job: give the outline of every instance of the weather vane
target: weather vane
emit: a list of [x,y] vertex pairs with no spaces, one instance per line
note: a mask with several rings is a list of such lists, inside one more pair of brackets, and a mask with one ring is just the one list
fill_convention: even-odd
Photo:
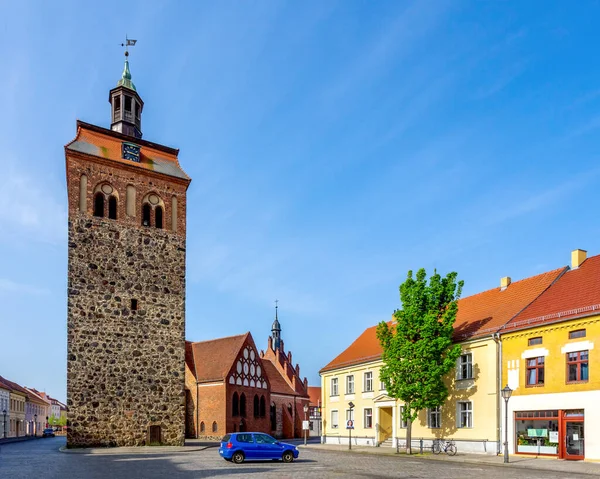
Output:
[[126,42],[121,44],[122,47],[125,47],[125,55],[127,58],[129,54],[128,51],[128,47],[131,46],[135,46],[135,45],[137,41],[138,40],[128,39],[127,36],[126,34]]
[[278,304],[279,300],[276,300],[274,301],[276,305],[276,310],[278,308]]

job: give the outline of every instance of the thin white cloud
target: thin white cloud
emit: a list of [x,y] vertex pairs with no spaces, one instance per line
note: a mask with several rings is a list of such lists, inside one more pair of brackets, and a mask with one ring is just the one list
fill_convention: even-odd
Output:
[[40,296],[49,294],[49,290],[44,288],[39,288],[35,286],[30,285],[16,282],[5,278],[0,278],[0,294],[20,294]]

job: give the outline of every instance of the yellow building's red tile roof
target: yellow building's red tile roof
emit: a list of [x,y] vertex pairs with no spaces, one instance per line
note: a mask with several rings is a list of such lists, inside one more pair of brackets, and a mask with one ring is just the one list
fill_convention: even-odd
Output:
[[[511,283],[508,287],[503,290],[499,287],[482,292],[459,300],[457,316],[454,327],[455,331],[454,338],[456,342],[478,338],[496,332],[504,325],[530,304],[555,281],[567,268],[563,267],[558,269]],[[346,349],[320,371],[325,372],[331,370],[381,359],[382,350],[376,335],[376,325],[368,328]]]
[[504,330],[524,329],[529,327],[586,316],[600,314],[600,254],[587,259],[577,268],[566,272],[540,296],[505,326]]

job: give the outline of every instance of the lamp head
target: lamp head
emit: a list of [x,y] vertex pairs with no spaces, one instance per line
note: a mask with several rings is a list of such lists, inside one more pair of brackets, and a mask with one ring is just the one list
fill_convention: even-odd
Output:
[[355,406],[353,402],[349,402],[348,405],[350,409],[354,408]]
[[501,391],[502,396],[505,401],[509,401],[508,400],[511,396],[513,391],[507,384]]

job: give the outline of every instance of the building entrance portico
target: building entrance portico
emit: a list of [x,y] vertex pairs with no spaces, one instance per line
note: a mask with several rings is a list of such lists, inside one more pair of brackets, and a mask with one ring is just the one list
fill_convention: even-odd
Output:
[[376,445],[378,446],[383,444],[391,446],[395,446],[396,436],[396,409],[395,400],[386,395],[382,395],[374,400],[375,406]]

